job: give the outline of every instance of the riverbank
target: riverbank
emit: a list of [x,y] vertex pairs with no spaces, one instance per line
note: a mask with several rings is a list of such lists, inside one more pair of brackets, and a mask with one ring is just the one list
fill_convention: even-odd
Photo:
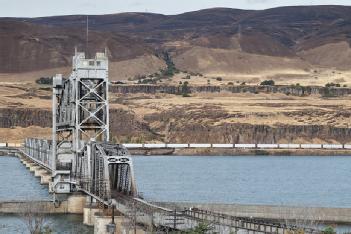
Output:
[[[153,155],[154,156],[218,156],[351,156],[351,149],[291,149],[245,149],[223,148],[196,148],[170,149],[128,149],[132,156],[138,155],[147,156]],[[15,153],[15,149],[11,150],[6,149],[2,150],[0,148],[0,156],[7,156],[16,157]]]

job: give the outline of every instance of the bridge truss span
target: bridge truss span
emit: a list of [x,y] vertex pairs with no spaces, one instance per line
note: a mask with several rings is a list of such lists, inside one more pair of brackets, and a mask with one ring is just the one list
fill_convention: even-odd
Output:
[[124,146],[116,144],[102,143],[90,142],[85,147],[83,151],[83,155],[78,162],[78,172],[75,176],[78,183],[79,188],[103,200],[104,201],[108,201],[121,194],[131,196],[133,197],[137,195],[137,190],[134,176],[132,160],[127,149]]

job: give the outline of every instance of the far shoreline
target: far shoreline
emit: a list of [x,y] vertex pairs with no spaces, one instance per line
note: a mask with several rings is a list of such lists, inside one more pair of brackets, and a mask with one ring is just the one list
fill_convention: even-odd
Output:
[[289,150],[283,149],[225,149],[218,149],[211,148],[207,149],[179,149],[175,150],[169,149],[129,149],[131,155],[150,156],[184,156],[188,157],[195,156],[211,156],[215,157],[222,156],[232,157],[243,156],[299,156],[336,156],[351,156],[351,149],[331,150],[333,149],[293,149]]

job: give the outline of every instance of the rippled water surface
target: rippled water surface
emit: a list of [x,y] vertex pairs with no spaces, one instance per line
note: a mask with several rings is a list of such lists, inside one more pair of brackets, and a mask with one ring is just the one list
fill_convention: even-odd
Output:
[[34,177],[33,173],[28,170],[20,161],[17,157],[8,157],[0,156],[0,184],[1,182],[0,191],[0,201],[21,200],[38,200],[49,199],[50,197],[47,186],[41,185],[39,178]]
[[351,207],[351,157],[276,157],[260,156],[250,157],[246,156],[240,157],[209,157],[205,156],[183,157],[155,156],[135,156],[134,160],[135,170],[139,191],[143,192],[146,199],[162,201],[183,201],[252,204],[287,205],[319,206],[332,207]]
[[[139,191],[143,193],[146,199],[162,201],[184,201],[252,204],[291,205],[341,207],[351,207],[351,200],[349,194],[351,194],[351,157],[274,157],[262,156],[250,157],[246,156],[240,157],[221,157],[195,156],[191,157],[165,156],[134,156],[135,172]],[[47,187],[40,185],[39,179],[34,177],[16,157],[0,157],[0,201],[19,200],[35,200],[50,199]]]

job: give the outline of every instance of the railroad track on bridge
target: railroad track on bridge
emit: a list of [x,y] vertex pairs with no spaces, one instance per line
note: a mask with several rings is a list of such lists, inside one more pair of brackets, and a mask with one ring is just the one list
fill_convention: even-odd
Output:
[[[147,216],[151,217],[150,222],[154,225],[175,230],[185,230],[193,228],[200,224],[205,224],[212,228],[212,230],[221,233],[227,233],[236,232],[239,230],[243,230],[255,233],[284,234],[288,231],[295,233],[302,231],[306,234],[317,234],[322,232],[319,229],[310,227],[305,227],[296,225],[292,225],[251,217],[252,218],[244,217],[238,217],[226,214],[200,209],[194,207],[181,210],[171,209],[159,206],[154,203],[150,203],[142,199],[136,198],[132,198],[125,196],[117,196],[115,201],[115,205],[121,211],[126,213],[133,209],[135,210],[134,214],[139,214],[135,218],[145,222]],[[126,208],[121,208],[123,204]]]

